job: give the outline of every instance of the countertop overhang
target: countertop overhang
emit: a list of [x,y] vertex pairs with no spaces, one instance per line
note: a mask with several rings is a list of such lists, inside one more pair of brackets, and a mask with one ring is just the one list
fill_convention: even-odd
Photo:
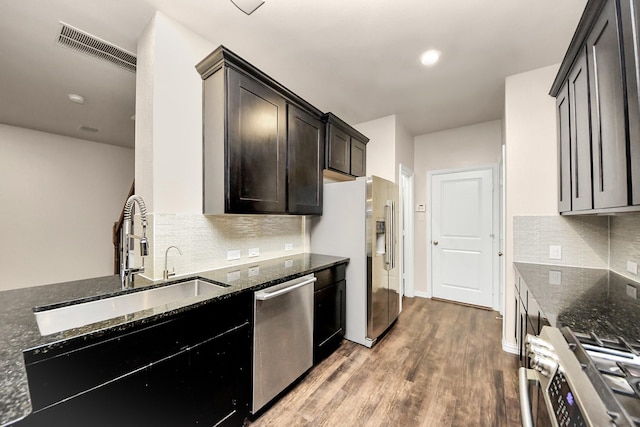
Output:
[[175,277],[168,281],[153,282],[137,277],[132,293],[139,289],[198,276],[226,286],[214,294],[198,296],[146,310],[50,335],[42,336],[37,325],[33,309],[37,307],[70,305],[82,300],[106,298],[122,291],[119,276],[115,275],[5,291],[0,292],[0,370],[4,373],[0,380],[0,426],[8,425],[25,417],[31,412],[27,375],[23,356],[23,352],[45,352],[71,339],[81,339],[85,336],[117,331],[122,331],[194,308],[242,292],[258,290],[340,264],[348,262],[349,258],[305,253],[218,269],[180,277]]

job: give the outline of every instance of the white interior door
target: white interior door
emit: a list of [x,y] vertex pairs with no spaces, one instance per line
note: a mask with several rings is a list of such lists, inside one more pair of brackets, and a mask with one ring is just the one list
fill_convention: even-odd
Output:
[[492,198],[493,174],[491,169],[478,170],[433,175],[431,187],[432,206],[431,225],[431,260],[433,291],[434,297],[491,308],[493,300],[493,267],[492,263],[493,227],[493,202]]

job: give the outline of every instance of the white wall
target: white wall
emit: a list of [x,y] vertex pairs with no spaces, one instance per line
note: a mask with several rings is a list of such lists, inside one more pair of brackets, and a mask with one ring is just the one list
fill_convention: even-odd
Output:
[[504,324],[503,331],[503,347],[508,349],[515,345],[513,320],[514,314],[514,274],[512,265],[514,252],[513,231],[513,217],[521,215],[558,215],[557,206],[557,147],[555,99],[547,95],[558,69],[558,64],[509,77],[505,80],[505,135],[506,157],[505,161],[506,209],[505,263],[506,267]]
[[194,66],[217,47],[161,13],[157,13],[145,29],[138,42],[138,51],[140,67],[137,74],[136,129],[136,182],[140,184],[138,193],[144,198],[150,211],[156,213],[202,213],[202,80]]
[[395,115],[391,115],[382,118],[354,125],[355,128],[370,139],[367,145],[366,161],[367,175],[375,175],[393,182],[397,182],[395,146],[396,130],[396,119]]
[[395,170],[396,182],[398,182],[399,173],[401,164],[412,170],[414,169],[414,160],[415,156],[414,149],[414,137],[406,130],[402,124],[396,121],[395,134]]
[[[427,172],[437,170],[463,168],[479,165],[497,164],[501,160],[502,122],[497,120],[419,136],[415,137],[415,160],[414,164],[415,180],[415,204],[428,205]],[[426,296],[428,292],[427,285],[427,217],[425,212],[417,212],[415,218],[415,289],[417,295]]]
[[[146,201],[151,226],[149,232],[151,251],[149,259],[145,263],[145,276],[155,279],[162,278],[165,250],[169,245],[177,245],[183,252],[182,256],[172,251],[170,265],[175,265],[178,275],[186,274],[248,262],[248,248],[260,248],[260,257],[250,259],[254,261],[304,252],[307,240],[303,216],[266,217],[257,215],[247,216],[203,216],[202,210],[202,80],[194,66],[219,46],[204,39],[158,11],[138,39],[138,62],[136,104],[136,191]],[[226,261],[227,250],[240,250],[242,258],[238,261]],[[292,243],[293,251],[284,252],[284,243]]]
[[113,274],[112,226],[119,216],[134,177],[134,151],[130,149],[61,136],[0,124],[0,192],[3,198],[0,209],[0,270],[2,274],[0,290],[4,290]]

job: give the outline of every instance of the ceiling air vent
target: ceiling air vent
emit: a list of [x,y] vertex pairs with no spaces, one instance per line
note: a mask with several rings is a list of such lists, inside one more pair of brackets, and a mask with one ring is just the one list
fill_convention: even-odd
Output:
[[109,62],[119,67],[134,73],[136,72],[137,59],[135,55],[123,49],[64,23],[60,22],[60,30],[56,42],[61,45],[101,60]]

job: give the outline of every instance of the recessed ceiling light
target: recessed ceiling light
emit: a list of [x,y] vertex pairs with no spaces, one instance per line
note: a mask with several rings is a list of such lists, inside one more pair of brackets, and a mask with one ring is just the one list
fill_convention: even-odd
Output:
[[68,94],[68,97],[69,101],[79,104],[84,104],[85,100],[83,96],[76,94]]
[[440,58],[441,52],[437,50],[433,49],[431,49],[421,54],[420,59],[421,63],[426,66],[431,66],[438,62],[439,58]]
[[99,129],[87,126],[81,125],[79,128],[79,130],[86,132],[95,133],[99,132]]

